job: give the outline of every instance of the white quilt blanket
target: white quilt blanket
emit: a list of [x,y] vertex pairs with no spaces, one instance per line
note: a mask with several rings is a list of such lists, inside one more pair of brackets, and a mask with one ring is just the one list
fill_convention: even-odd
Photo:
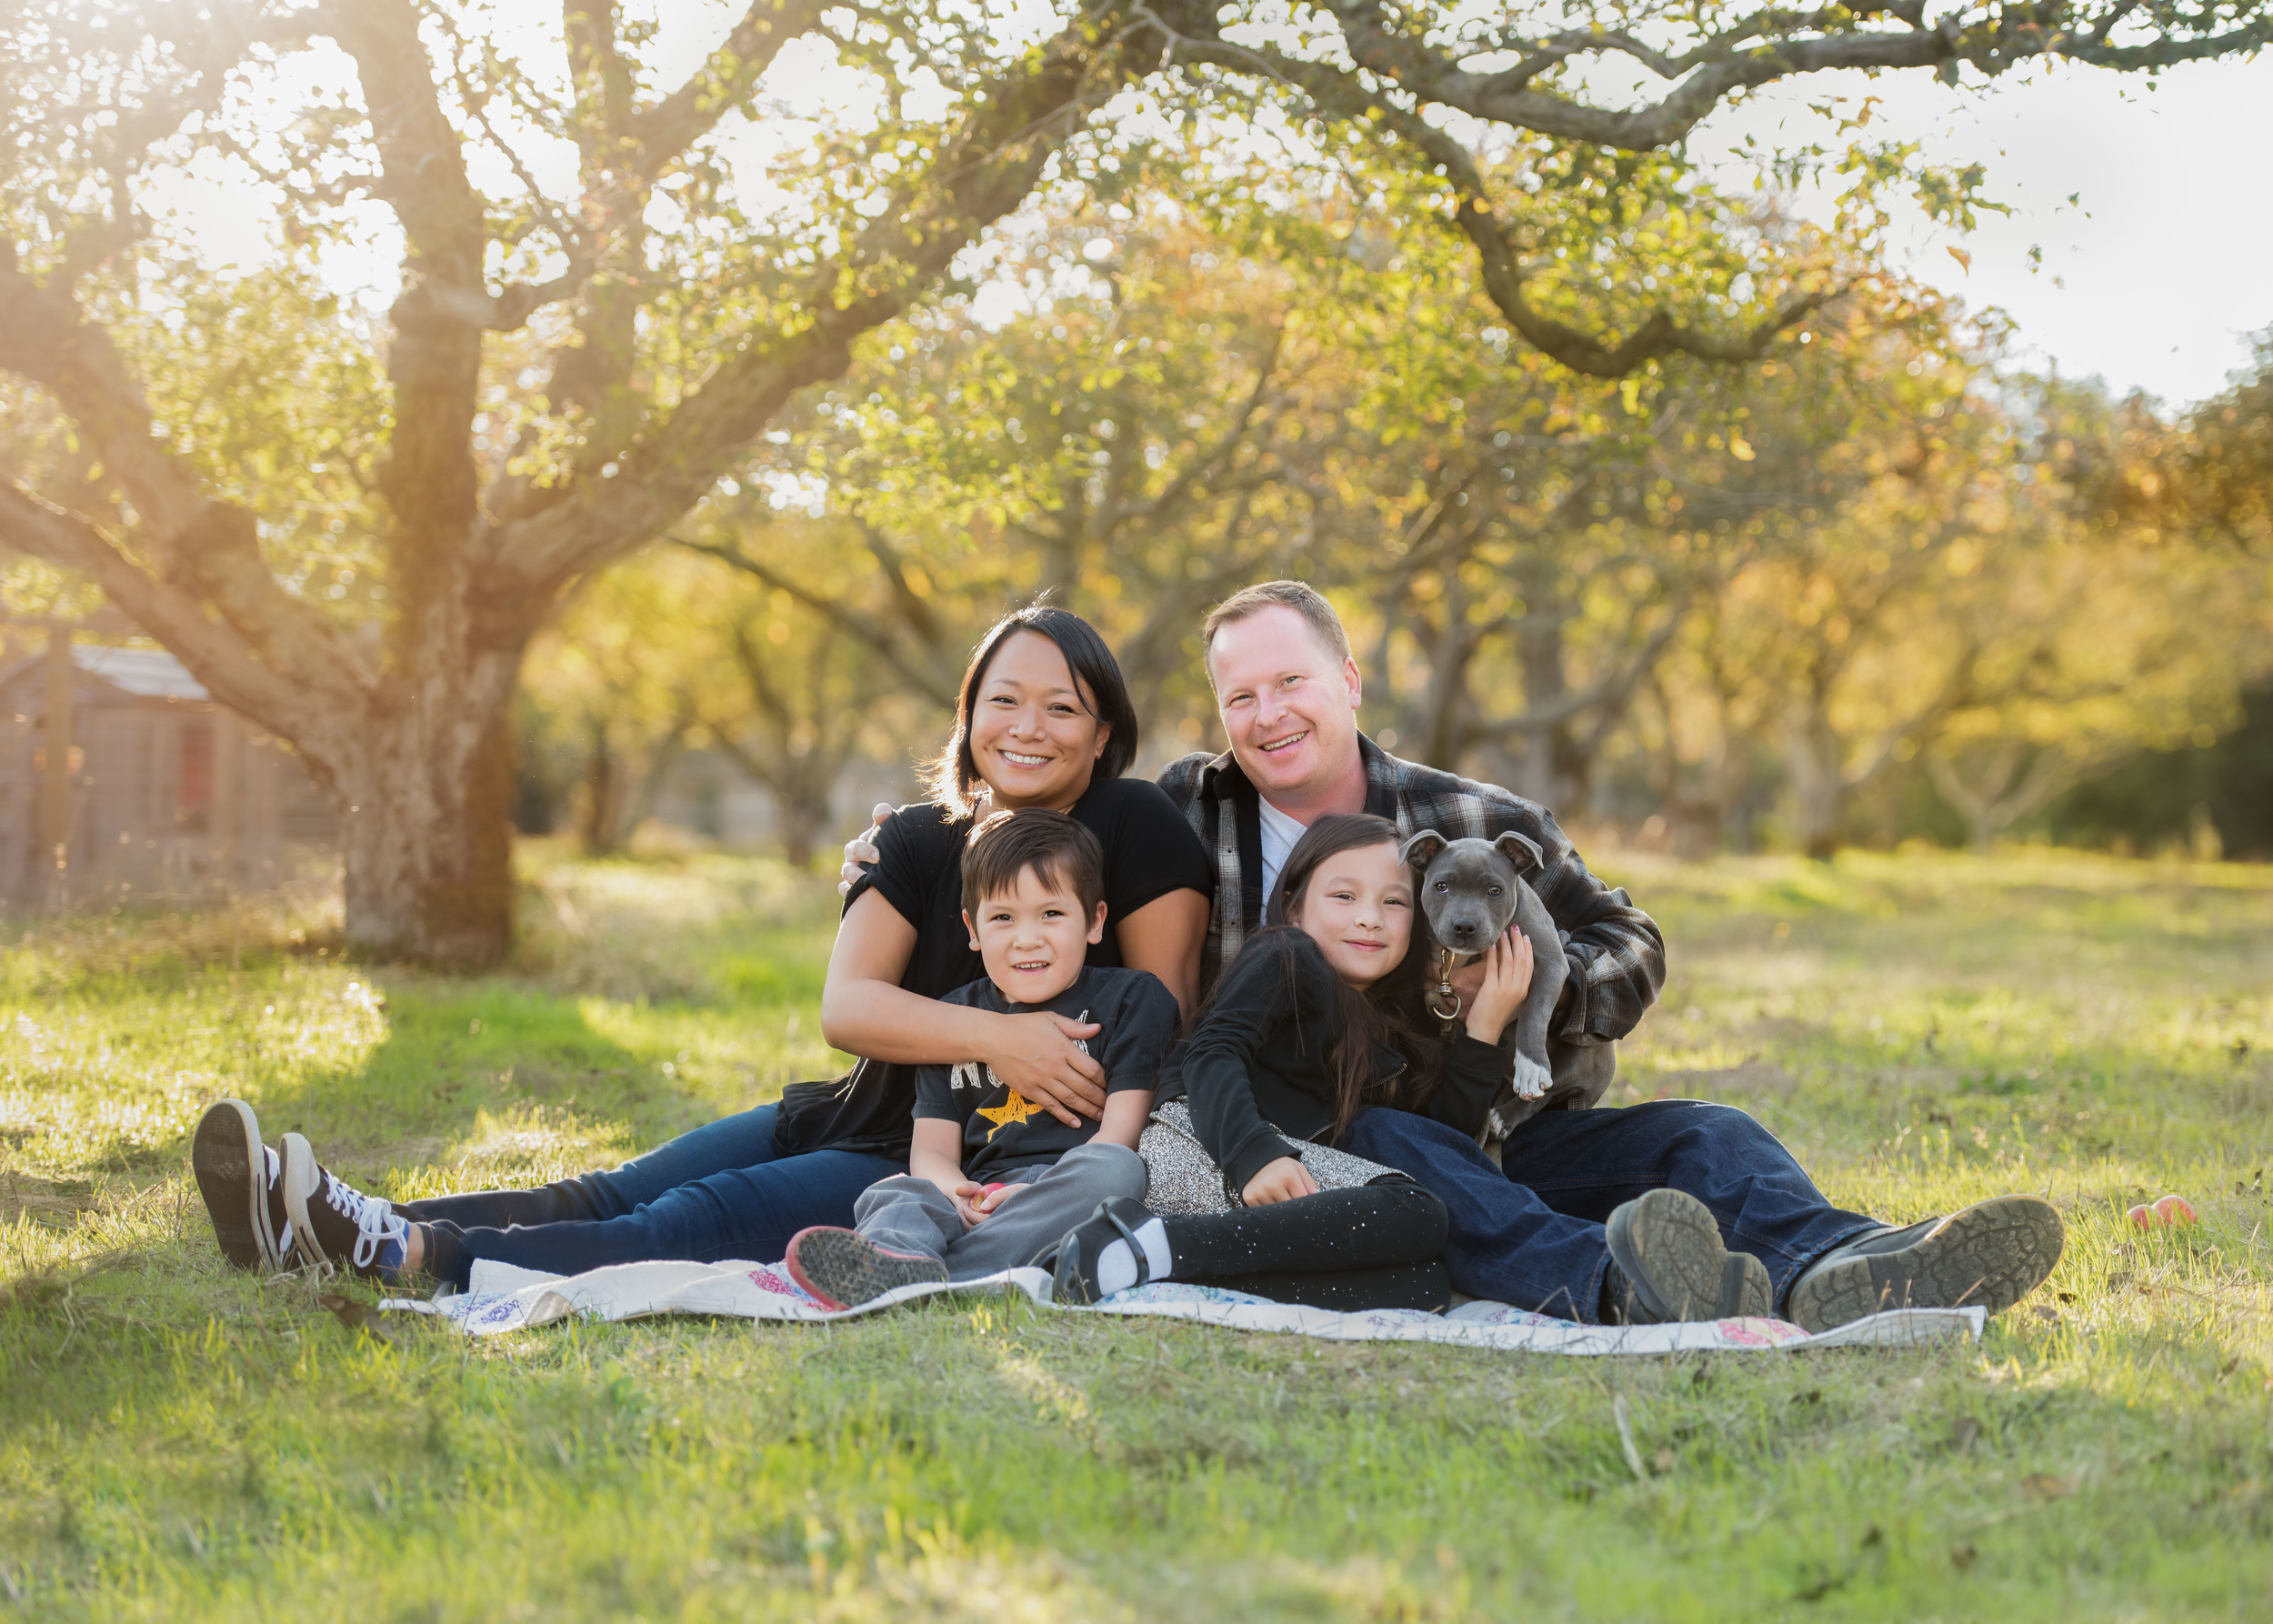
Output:
[[471,1335],[496,1335],[541,1326],[581,1313],[608,1322],[673,1312],[760,1321],[826,1322],[869,1315],[925,1295],[1016,1292],[1054,1311],[1186,1319],[1253,1332],[1291,1333],[1340,1341],[1410,1341],[1581,1356],[1659,1354],[1689,1350],[1786,1350],[1835,1347],[1916,1345],[1978,1338],[1986,1318],[1983,1308],[1890,1310],[1817,1337],[1779,1319],[1747,1318],[1639,1327],[1592,1327],[1488,1302],[1467,1302],[1441,1316],[1407,1309],[1345,1313],[1291,1306],[1219,1288],[1161,1282],[1122,1292],[1091,1308],[1059,1308],[1051,1302],[1051,1278],[1039,1268],[1012,1269],[975,1281],[906,1287],[855,1309],[826,1311],[778,1267],[744,1262],[629,1264],[560,1278],[481,1259],[475,1264],[470,1291],[433,1299],[389,1298],[382,1308],[428,1315]]

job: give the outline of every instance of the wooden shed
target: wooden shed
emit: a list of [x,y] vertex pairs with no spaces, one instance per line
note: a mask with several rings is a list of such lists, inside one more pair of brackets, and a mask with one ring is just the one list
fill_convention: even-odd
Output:
[[177,658],[162,649],[75,643],[65,633],[52,637],[49,650],[0,667],[0,901],[11,911],[42,911],[99,899],[203,900],[273,883],[289,874],[303,849],[327,846],[336,832],[335,816],[288,747],[215,703]]

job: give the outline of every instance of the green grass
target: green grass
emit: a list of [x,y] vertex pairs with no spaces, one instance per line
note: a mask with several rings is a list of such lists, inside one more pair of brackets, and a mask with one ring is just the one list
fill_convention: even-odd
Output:
[[[2249,1618],[2273,1611],[2273,1245],[2258,1170],[2273,1159],[2273,871],[2013,852],[1989,861],[1936,855],[1607,866],[1667,927],[1673,980],[1626,1057],[1618,1099],[1699,1093],[1746,1105],[1800,1151],[1834,1199],[1901,1220],[2004,1188],[2045,1190],[2068,1215],[2068,1251],[2048,1288],[1968,1348],[1591,1362],[1378,1345],[1340,1347],[1158,1323],[1093,1323],[1003,1302],[941,1304],[828,1329],[686,1321],[562,1328],[475,1345],[420,1323],[348,1330],[300,1279],[253,1280],[221,1265],[182,1163],[195,1114],[225,1090],[254,1099],[270,1133],[303,1128],[349,1174],[401,1197],[577,1170],[829,1069],[816,1006],[833,911],[826,889],[764,862],[532,866],[527,941],[516,971],[469,983],[345,961],[319,906],[226,917],[87,917],[36,927],[0,944],[0,1611],[33,1618],[1303,1619]],[[2198,1201],[2198,1231],[2138,1237],[2121,1210],[2169,1188]],[[1628,1467],[1613,1417],[1623,1398],[1647,1475]]]

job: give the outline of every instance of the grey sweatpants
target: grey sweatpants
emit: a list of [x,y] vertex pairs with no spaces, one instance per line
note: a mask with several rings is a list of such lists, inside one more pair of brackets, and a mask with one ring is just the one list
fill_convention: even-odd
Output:
[[1096,1141],[1073,1148],[1054,1164],[1016,1170],[1000,1181],[1029,1186],[967,1231],[951,1199],[929,1180],[904,1175],[883,1179],[862,1192],[854,1208],[858,1233],[892,1249],[943,1259],[953,1280],[969,1279],[1026,1265],[1090,1216],[1100,1202],[1116,1197],[1141,1200],[1147,1192],[1147,1168],[1135,1151],[1115,1143]]

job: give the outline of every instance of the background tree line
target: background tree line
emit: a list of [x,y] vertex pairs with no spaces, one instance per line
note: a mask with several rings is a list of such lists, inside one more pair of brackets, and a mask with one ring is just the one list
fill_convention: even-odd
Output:
[[[2078,772],[2157,703],[2126,673],[2158,651],[2119,615],[2091,638],[2018,634],[1989,609],[1928,627],[1919,583],[1988,604],[2014,536],[2078,549],[2010,600],[2080,606],[2113,547],[2262,534],[2247,476],[2204,478],[2200,512],[2101,535],[2077,436],[2015,405],[1987,346],[1877,264],[1890,206],[1969,224],[1985,171],[1941,167],[1835,97],[1756,161],[1755,185],[1716,188],[1684,155],[1705,119],[1760,87],[1847,68],[1931,75],[1974,89],[2023,64],[2133,74],[2257,51],[2273,30],[2266,0],[2143,10],[2131,1],[1786,11],[1675,0],[1466,5],[1270,0],[883,0],[856,7],[788,0],[13,0],[0,7],[0,545],[95,588],[225,704],[291,747],[339,816],[345,935],[360,950],[477,967],[511,941],[517,723],[531,651],[613,599],[693,593],[726,686],[705,698],[666,675],[676,651],[590,636],[535,715],[585,739],[587,832],[603,844],[636,817],[655,763],[696,737],[744,755],[805,824],[856,742],[848,714],[905,737],[962,636],[1007,599],[1065,585],[1115,631],[1170,739],[1205,735],[1185,628],[1219,582],[1285,567],[1338,582],[1387,675],[1382,721],[1418,752],[1485,764],[1584,816],[1653,747],[1664,803],[1704,840],[1758,826],[1757,758],[1781,760],[1791,837],[1819,849],[1918,758],[1986,830]],[[664,541],[706,548],[767,606],[726,625],[708,580],[600,588],[612,566]],[[220,251],[193,229],[202,189],[227,182],[258,214]],[[2208,468],[2255,454],[2244,422],[2165,447]],[[993,265],[1018,277],[1031,320],[957,301]],[[1825,226],[1787,219],[1772,201],[1813,178],[1843,187]]]
[[[2273,556],[2262,501],[2268,371],[2185,415],[2008,365],[2003,327],[1847,251],[1844,293],[1787,356],[1744,369],[1658,365],[1627,379],[1589,380],[1522,348],[1450,253],[1370,239],[1330,195],[1257,209],[1217,185],[1068,200],[1020,236],[985,300],[959,296],[876,334],[844,380],[814,395],[662,544],[596,581],[535,653],[527,695],[529,826],[570,822],[596,847],[620,842],[676,751],[707,743],[768,787],[793,857],[834,845],[829,791],[855,764],[909,765],[943,730],[963,648],[1002,607],[1046,590],[1099,621],[1123,654],[1145,713],[1151,758],[1219,745],[1194,632],[1206,606],[1247,579],[1300,573],[1329,589],[1358,639],[1370,678],[1364,724],[1401,753],[1520,787],[1578,823],[1611,821],[1685,851],[1926,837],[1981,845],[2022,827],[2089,841],[2273,851]],[[1692,253],[1675,209],[1645,216],[1669,261]]]

